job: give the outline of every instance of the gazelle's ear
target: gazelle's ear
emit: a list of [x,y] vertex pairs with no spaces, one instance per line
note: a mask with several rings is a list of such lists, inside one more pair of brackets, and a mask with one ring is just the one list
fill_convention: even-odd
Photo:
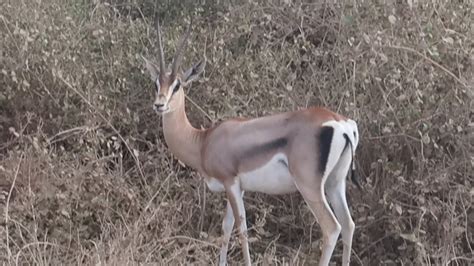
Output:
[[206,64],[206,60],[204,59],[195,64],[185,72],[184,73],[182,77],[183,86],[184,85],[186,85],[197,79],[199,76],[204,70]]
[[145,61],[145,65],[150,75],[150,77],[154,83],[158,78],[159,76],[159,71],[157,67],[150,61],[146,59],[146,58],[142,56],[143,60]]

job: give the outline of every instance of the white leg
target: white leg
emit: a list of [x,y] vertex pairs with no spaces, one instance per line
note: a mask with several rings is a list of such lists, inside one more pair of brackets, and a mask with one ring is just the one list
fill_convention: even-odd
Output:
[[227,189],[228,198],[231,205],[234,216],[236,222],[239,227],[239,233],[242,250],[245,262],[245,265],[251,265],[250,255],[248,242],[247,237],[247,231],[246,216],[243,199],[243,193],[240,188],[240,183],[236,182]]
[[320,266],[327,266],[329,263],[338,238],[341,231],[341,227],[329,206],[324,193],[324,187],[316,181],[316,178],[311,179],[307,178],[304,180],[311,180],[304,183],[297,179],[295,183],[302,196],[320,225],[323,237],[323,242],[322,251],[319,263]]
[[227,264],[227,258],[228,246],[231,236],[231,235],[235,220],[232,212],[232,208],[229,202],[227,202],[226,211],[225,217],[224,217],[222,225],[223,233],[223,242],[221,247],[219,263],[220,266],[223,266]]
[[343,243],[343,252],[342,265],[349,265],[351,252],[353,233],[354,233],[355,225],[353,221],[347,204],[345,190],[345,179],[336,186],[328,188],[328,197],[335,214],[337,218],[341,225],[341,235]]
[[325,197],[324,192],[316,194],[317,197],[318,195],[320,199],[312,200],[303,193],[302,192],[303,197],[318,221],[323,235],[323,244],[322,251],[319,263],[320,266],[327,266],[329,263],[333,252],[337,242],[338,237],[341,231],[341,226],[336,219],[329,206]]
[[353,233],[354,233],[355,225],[352,219],[346,198],[346,179],[351,163],[350,151],[348,148],[344,153],[327,179],[326,185],[327,196],[336,216],[336,217],[341,225],[341,235],[343,243],[343,252],[342,265],[349,265],[351,252]]

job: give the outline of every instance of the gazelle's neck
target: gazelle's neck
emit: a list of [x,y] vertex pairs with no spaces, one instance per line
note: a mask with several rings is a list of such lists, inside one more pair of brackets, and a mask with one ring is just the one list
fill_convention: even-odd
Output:
[[178,97],[176,103],[178,103],[175,109],[163,115],[163,128],[165,140],[169,148],[174,155],[188,166],[201,171],[201,150],[205,131],[194,128],[190,123],[185,112],[185,98],[184,93],[181,89],[174,97]]

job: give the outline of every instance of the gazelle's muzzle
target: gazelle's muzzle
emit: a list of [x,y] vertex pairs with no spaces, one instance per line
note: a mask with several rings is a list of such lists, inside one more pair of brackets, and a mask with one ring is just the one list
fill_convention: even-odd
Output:
[[164,97],[160,99],[158,99],[154,102],[153,107],[154,111],[161,114],[165,113],[169,111],[169,107],[168,102]]

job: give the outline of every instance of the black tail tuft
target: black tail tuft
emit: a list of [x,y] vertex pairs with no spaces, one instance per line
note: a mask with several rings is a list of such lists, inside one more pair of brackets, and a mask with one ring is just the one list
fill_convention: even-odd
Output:
[[353,148],[352,143],[349,138],[347,134],[343,134],[346,140],[346,146],[344,149],[349,145],[351,149],[351,178],[352,182],[356,185],[359,190],[362,190],[362,187],[359,181],[359,178],[357,174],[356,174],[354,162],[353,153]]
[[352,169],[351,172],[351,179],[357,187],[358,189],[362,191],[362,187],[359,181],[359,177],[356,173],[355,169]]

